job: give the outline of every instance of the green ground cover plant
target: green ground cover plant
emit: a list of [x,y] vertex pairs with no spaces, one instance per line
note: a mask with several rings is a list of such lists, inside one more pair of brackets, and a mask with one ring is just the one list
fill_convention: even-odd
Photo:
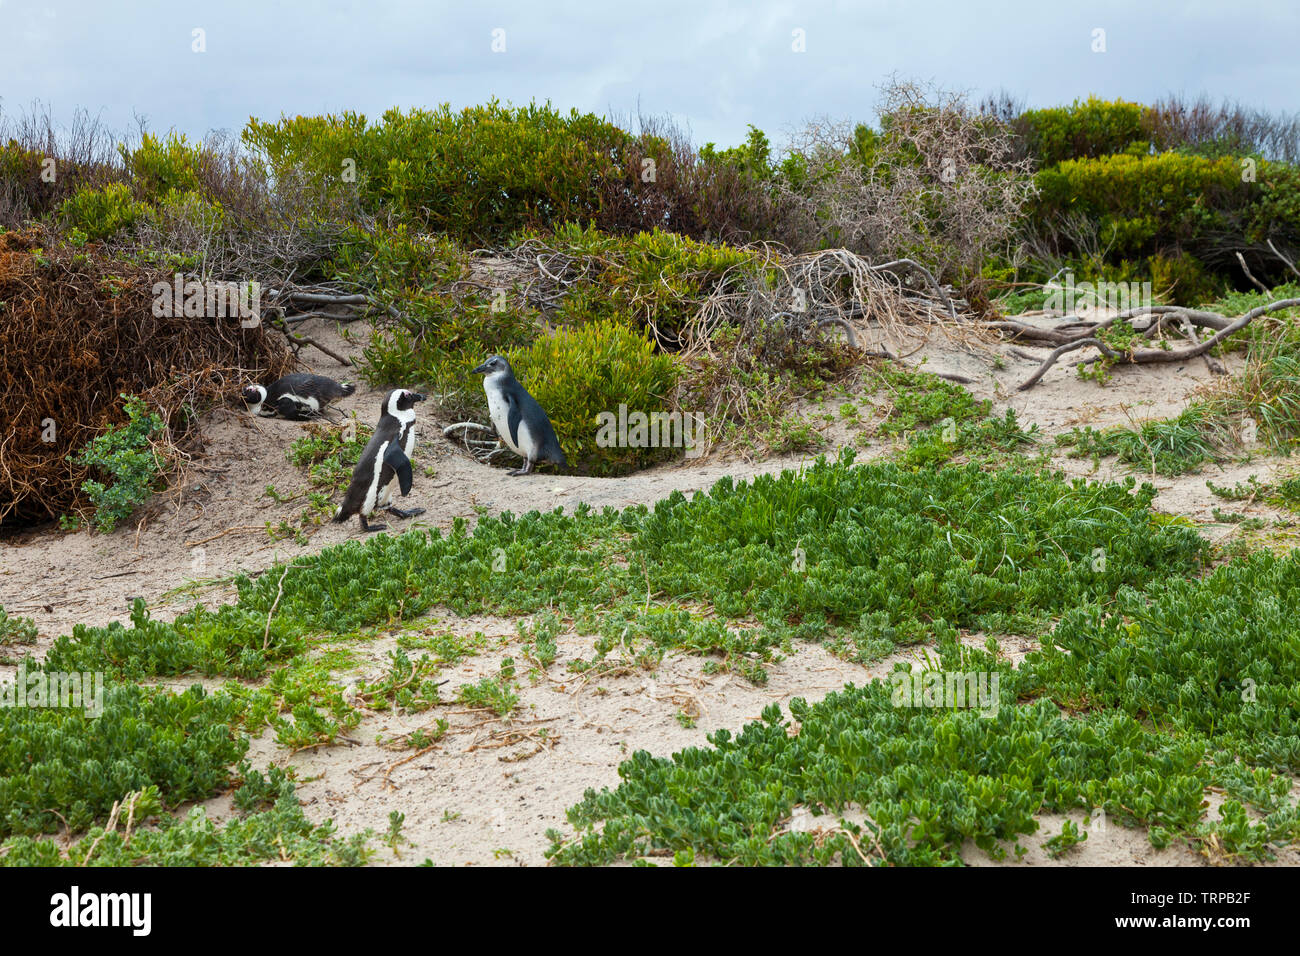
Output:
[[128,421],[121,426],[111,426],[71,457],[74,462],[94,469],[106,480],[88,479],[81,485],[94,507],[93,523],[101,533],[109,533],[133,513],[136,508],[151,497],[164,470],[165,460],[152,442],[165,428],[162,419],[135,396],[121,395]]
[[[1002,678],[997,714],[950,707],[927,709],[896,706],[884,681],[832,694],[816,706],[792,700],[788,719],[775,704],[735,736],[725,729],[709,735],[710,748],[689,748],[665,759],[640,751],[620,767],[621,785],[588,793],[569,813],[573,835],[552,831],[551,859],[556,863],[589,865],[687,852],[738,864],[944,865],[959,862],[967,840],[998,858],[1038,829],[1036,813],[1101,812],[1124,825],[1144,825],[1157,848],[1180,839],[1218,863],[1265,860],[1300,837],[1300,812],[1287,795],[1300,751],[1294,612],[1300,587],[1300,556],[1281,557],[1262,553],[1222,566],[1204,580],[1170,579],[1147,594],[1123,587],[1116,604],[1068,610],[1042,650],[1030,654],[1017,673],[985,652],[941,641],[943,671],[995,670]],[[1217,819],[1204,819],[1205,789],[1214,785],[1230,794]],[[793,809],[804,806],[820,817],[811,826],[791,827]],[[1078,841],[1063,832],[1046,843],[1059,853]]]

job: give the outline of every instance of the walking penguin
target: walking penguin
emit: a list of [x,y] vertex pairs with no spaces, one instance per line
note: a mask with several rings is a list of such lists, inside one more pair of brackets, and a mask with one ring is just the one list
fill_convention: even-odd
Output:
[[333,520],[342,523],[353,515],[359,515],[362,531],[369,532],[384,530],[387,526],[383,524],[369,524],[367,519],[378,507],[399,518],[409,518],[424,513],[424,508],[403,510],[391,505],[394,481],[398,485],[403,496],[409,493],[412,485],[411,457],[415,446],[415,403],[425,399],[424,395],[404,389],[395,389],[387,394],[381,407],[381,416],[372,436],[362,452],[342,502]]
[[491,420],[498,434],[512,451],[524,459],[523,467],[509,471],[510,475],[528,474],[535,463],[544,462],[567,468],[567,462],[549,418],[535,399],[517,380],[507,360],[499,355],[493,355],[472,371],[476,374],[485,374],[484,385]]
[[277,412],[284,418],[292,420],[302,420],[321,413],[327,405],[341,398],[353,394],[355,387],[352,383],[339,382],[324,376],[302,373],[294,373],[283,377],[268,386],[250,385],[245,387],[242,394],[250,412],[255,415],[272,416]]

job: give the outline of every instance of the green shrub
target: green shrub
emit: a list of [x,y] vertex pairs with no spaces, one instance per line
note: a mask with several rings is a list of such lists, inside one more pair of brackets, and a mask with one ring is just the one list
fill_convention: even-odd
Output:
[[[641,333],[612,320],[603,319],[541,337],[526,349],[515,350],[508,356],[517,375],[549,415],[571,467],[585,473],[604,475],[625,473],[681,451],[672,447],[623,447],[617,444],[600,445],[599,416],[606,412],[617,421],[622,404],[628,414],[671,413],[679,369],[673,357],[656,353],[652,342]],[[629,442],[639,440],[629,427]],[[667,436],[660,435],[660,440],[667,445]]]
[[[183,818],[163,813],[155,787],[123,796],[133,811],[134,830],[127,830],[125,819],[118,819],[119,829],[92,828],[85,836],[65,848],[57,841],[17,836],[0,847],[0,866],[238,866],[291,862],[297,865],[362,865],[372,852],[365,847],[368,837],[364,832],[346,841],[336,838],[333,823],[313,824],[305,817],[291,781],[284,780],[275,792],[272,808],[238,816],[216,825],[201,807],[193,807]],[[156,826],[146,828],[140,824],[156,815]]]
[[156,202],[155,206],[148,209],[144,216],[157,222],[168,234],[176,225],[183,224],[202,237],[220,233],[225,225],[226,213],[220,203],[206,198],[198,190],[173,188],[164,193]]
[[[1133,485],[1069,483],[1045,473],[1002,471],[989,475],[973,464],[910,472],[891,464],[848,467],[848,454],[837,463],[818,465],[801,475],[761,476],[746,485],[722,479],[708,497],[673,494],[636,522],[637,548],[647,555],[651,586],[680,600],[708,600],[724,616],[777,615],[818,632],[829,625],[855,626],[865,613],[885,610],[892,625],[919,620],[974,628],[1007,608],[1047,611],[1093,602],[1125,581],[1139,586],[1155,568],[1190,569],[1203,553],[1205,545],[1190,528],[1155,528],[1147,508],[1156,491],[1147,484],[1130,494]],[[790,571],[800,551],[804,570]]]
[[1026,111],[1014,120],[1013,125],[1029,153],[1043,168],[1068,160],[1095,158],[1123,152],[1136,143],[1146,152],[1147,134],[1143,124],[1145,106],[1121,100],[1106,101],[1091,95],[1085,101],[1075,100],[1071,106],[1045,108]]
[[34,644],[38,636],[37,629],[32,619],[28,617],[10,617],[0,604],[0,646],[19,644],[24,645]]
[[508,294],[502,303],[496,289],[480,290],[473,284],[459,282],[469,277],[468,256],[452,238],[419,234],[405,223],[368,231],[355,226],[346,233],[329,268],[340,281],[401,312],[400,322],[385,316],[389,324],[372,332],[359,372],[372,386],[424,386],[432,395],[441,415],[463,419],[480,405],[481,387],[469,371],[489,355],[530,343],[542,328],[538,315]]
[[[1249,250],[1270,238],[1286,246],[1300,239],[1300,171],[1285,164],[1258,159],[1253,180],[1246,175],[1242,156],[1207,157],[1173,151],[1150,155],[1128,153],[1068,160],[1042,170],[1035,176],[1040,191],[1026,219],[1026,227],[1041,234],[1067,260],[1104,253],[1094,265],[1113,281],[1126,281],[1114,272],[1125,262],[1149,264],[1157,292],[1176,280],[1175,297],[1179,303],[1192,304],[1214,297],[1226,281],[1240,281],[1232,252],[1245,249],[1252,271],[1264,280],[1284,281],[1286,277],[1276,258]],[[1068,216],[1095,225],[1095,243],[1081,242],[1059,229]]]
[[529,310],[510,305],[493,313],[490,300],[477,302],[442,294],[420,295],[404,303],[408,322],[388,328],[375,330],[364,350],[360,373],[373,386],[427,386],[441,414],[450,418],[462,418],[482,407],[482,382],[470,372],[489,355],[524,346],[538,335],[542,327],[538,318]]
[[1240,165],[1230,157],[1216,160],[1173,153],[1150,156],[1116,155],[1065,161],[1039,172],[1036,177],[1040,193],[1033,207],[1033,215],[1043,222],[1076,212],[1098,221],[1101,240],[1113,242],[1113,253],[1116,257],[1153,255],[1165,247],[1188,246],[1207,230],[1227,230],[1232,224],[1228,211],[1242,210],[1252,198],[1251,185],[1242,181]]
[[131,685],[108,685],[104,691],[103,712],[93,719],[80,708],[0,707],[0,836],[55,832],[67,828],[77,832],[108,813],[114,803],[130,792],[157,786],[169,806],[209,797],[227,785],[230,767],[246,752],[247,738],[234,738],[230,727],[238,709],[227,695],[209,695],[198,685],[181,694]]
[[[897,707],[884,680],[832,693],[816,704],[791,700],[789,722],[775,703],[735,735],[725,728],[709,735],[710,748],[689,747],[665,759],[640,750],[618,768],[621,782],[616,789],[588,790],[567,816],[578,832],[569,839],[552,829],[549,858],[561,865],[599,865],[671,851],[690,850],[730,865],[946,865],[958,862],[968,840],[997,860],[1007,855],[1002,843],[1038,831],[1037,813],[1102,808],[1116,819],[1191,831],[1199,824],[1204,790],[1210,779],[1200,742],[1170,739],[1121,714],[1072,719],[1047,702],[1015,705],[1003,673],[1000,705],[992,716],[974,709]],[[969,670],[973,666],[951,647],[945,655],[945,670]],[[868,823],[844,821],[850,808],[865,813]],[[795,808],[809,815],[805,826],[793,825]]]
[[1040,651],[1030,655],[1023,668],[1027,685],[1044,690],[1056,701],[1069,708],[1118,710],[1156,726],[1188,734],[1210,734],[1249,762],[1292,773],[1300,771],[1300,636],[1294,625],[1295,608],[1300,607],[1300,552],[1281,557],[1263,550],[1221,566],[1203,580],[1163,579],[1142,593],[1130,588],[1121,589],[1113,606],[1069,609]]
[[658,229],[623,237],[567,222],[544,240],[566,255],[579,257],[588,277],[569,287],[558,311],[562,321],[579,322],[612,317],[650,331],[658,342],[668,348],[679,347],[687,322],[698,313],[703,302],[724,283],[758,270],[756,253],[724,245],[712,245]]
[[1140,472],[1177,476],[1199,469],[1202,465],[1213,460],[1231,441],[1231,433],[1204,403],[1194,403],[1175,418],[1148,420],[1133,428],[1121,426],[1097,431],[1090,426],[1076,427],[1070,432],[1056,437],[1056,445],[1072,448],[1071,457],[1106,457],[1114,455]]
[[201,188],[201,173],[205,160],[202,145],[189,143],[184,134],[169,133],[164,139],[147,132],[142,135],[139,145],[133,148],[119,143],[118,150],[128,175],[143,198],[151,202],[157,201],[171,193],[199,192]]
[[405,223],[399,223],[389,228],[377,227],[372,230],[350,225],[337,244],[335,257],[325,268],[336,280],[403,309],[405,300],[414,294],[442,292],[452,283],[469,277],[468,257],[460,246],[448,236],[419,235]]
[[884,393],[891,403],[885,418],[879,427],[879,433],[886,436],[899,436],[950,419],[959,424],[988,417],[992,402],[986,399],[978,401],[965,389],[928,372],[886,366],[879,371],[877,379],[873,384],[877,395]]
[[92,240],[102,240],[134,225],[136,221],[150,211],[148,206],[135,200],[130,186],[123,183],[111,183],[99,189],[83,186],[60,206],[60,213],[70,226],[80,229]]
[[550,106],[505,107],[494,101],[455,112],[446,103],[436,109],[388,110],[377,124],[351,112],[338,116],[285,118],[274,124],[251,120],[243,135],[245,143],[263,154],[277,173],[300,167],[321,182],[345,189],[349,170],[355,170],[356,186],[367,205],[474,243],[499,240],[525,226],[547,227],[570,221],[585,221],[599,213],[602,181],[624,176],[619,154],[631,143],[630,135],[593,114],[562,113]]
[[163,471],[164,461],[151,442],[164,428],[163,420],[155,412],[149,412],[141,398],[123,394],[125,412],[128,420],[124,425],[111,426],[71,457],[72,463],[94,469],[108,478],[108,485],[94,478],[82,482],[81,490],[86,493],[95,509],[95,522],[99,532],[108,533],[151,496]]
[[1195,306],[1217,298],[1223,291],[1223,279],[1209,275],[1200,261],[1191,255],[1181,253],[1175,256],[1156,255],[1150,259],[1150,271],[1153,290],[1170,303],[1188,306]]

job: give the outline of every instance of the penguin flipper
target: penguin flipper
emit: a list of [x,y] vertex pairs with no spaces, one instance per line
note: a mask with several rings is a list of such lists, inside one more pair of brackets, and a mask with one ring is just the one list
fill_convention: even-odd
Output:
[[392,467],[398,478],[401,494],[405,495],[410,492],[413,482],[413,475],[411,463],[401,448],[395,443],[390,443],[384,455],[384,460],[386,464]]
[[309,406],[288,396],[283,396],[274,403],[281,416],[288,420],[305,420],[311,417],[313,413]]
[[519,429],[522,419],[522,406],[513,394],[507,394],[507,424],[511,446],[517,448],[521,447],[519,441]]

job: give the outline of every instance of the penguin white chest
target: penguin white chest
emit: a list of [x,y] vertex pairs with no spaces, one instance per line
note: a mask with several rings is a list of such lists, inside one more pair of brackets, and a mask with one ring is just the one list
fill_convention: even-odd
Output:
[[377,448],[375,457],[372,463],[372,470],[370,482],[360,511],[364,515],[368,515],[377,507],[381,508],[386,506],[391,496],[392,480],[384,488],[379,487],[383,466],[384,454],[389,444],[385,441]]
[[509,404],[504,390],[489,378],[485,382],[485,390],[488,401],[490,418],[499,436],[514,453],[526,459],[534,455],[536,451],[535,443],[526,422],[522,420],[517,425],[517,443],[512,436],[509,425]]
[[[396,490],[399,486],[398,477],[395,472],[390,478],[388,482],[380,491],[377,499],[376,506],[382,508],[387,507],[391,502]],[[405,435],[402,445],[403,452],[408,459],[412,459],[415,442],[415,425],[412,423],[405,428]]]

